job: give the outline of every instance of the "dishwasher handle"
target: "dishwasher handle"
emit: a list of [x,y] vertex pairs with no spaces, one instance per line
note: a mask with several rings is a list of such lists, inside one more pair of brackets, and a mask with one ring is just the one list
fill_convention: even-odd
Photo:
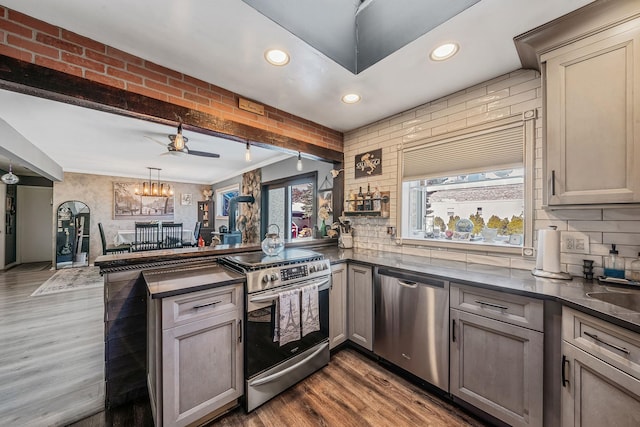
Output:
[[399,279],[400,284],[407,287],[417,287],[418,284],[430,286],[430,287],[445,288],[446,284],[446,281],[433,278],[428,276],[387,268],[378,268],[378,275]]

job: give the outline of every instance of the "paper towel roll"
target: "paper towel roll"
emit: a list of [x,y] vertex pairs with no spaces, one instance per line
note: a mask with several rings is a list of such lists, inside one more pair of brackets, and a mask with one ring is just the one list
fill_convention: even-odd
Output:
[[553,273],[560,273],[560,238],[561,232],[554,229],[546,229],[542,230],[539,230],[538,239],[538,252],[536,262],[536,268],[543,271]]

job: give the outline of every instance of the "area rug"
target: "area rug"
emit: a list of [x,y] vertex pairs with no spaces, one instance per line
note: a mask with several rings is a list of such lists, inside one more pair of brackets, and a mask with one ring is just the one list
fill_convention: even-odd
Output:
[[56,293],[93,288],[103,287],[103,277],[99,275],[99,267],[82,267],[80,268],[69,268],[59,270],[30,295],[33,296],[38,296]]

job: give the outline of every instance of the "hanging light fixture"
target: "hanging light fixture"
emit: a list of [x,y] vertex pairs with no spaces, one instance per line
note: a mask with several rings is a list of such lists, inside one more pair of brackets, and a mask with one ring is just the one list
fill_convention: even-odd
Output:
[[251,162],[251,153],[250,146],[249,142],[246,143],[245,160],[247,162]]
[[187,141],[188,143],[188,138],[184,137],[182,134],[182,123],[180,122],[177,129],[177,134],[175,135],[169,135],[169,138],[173,144],[174,149],[177,151],[181,151],[185,150],[185,145]]
[[338,169],[340,170],[332,169],[330,172],[330,173],[332,176],[332,178],[336,178],[344,169]]
[[0,177],[1,181],[6,184],[17,184],[19,181],[19,177],[12,172],[12,165],[10,162],[9,167],[9,172],[5,174]]
[[[174,191],[169,184],[165,184],[160,182],[160,168],[151,167],[147,167],[149,170],[149,181],[144,181],[142,184],[142,191],[137,184],[134,191],[136,195],[148,196],[163,197],[169,197],[174,195]],[[152,180],[152,170],[157,171],[157,180],[155,181]]]
[[297,171],[301,171],[303,170],[303,166],[301,157],[301,153],[299,151],[296,167]]

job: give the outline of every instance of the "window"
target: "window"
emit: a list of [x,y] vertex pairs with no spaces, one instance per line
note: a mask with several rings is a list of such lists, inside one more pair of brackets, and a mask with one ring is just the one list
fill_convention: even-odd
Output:
[[402,175],[400,185],[400,237],[409,243],[433,246],[456,247],[492,246],[497,251],[519,250],[530,241],[532,233],[531,203],[526,203],[527,195],[532,195],[532,182],[525,158],[532,156],[528,151],[525,157],[525,140],[533,136],[533,125],[523,126],[523,120],[511,119],[499,127],[486,128],[476,132],[420,142],[403,148],[399,157],[399,165]]
[[220,219],[224,219],[228,217],[229,213],[229,203],[230,199],[239,195],[239,187],[238,183],[233,185],[216,190],[216,217]]
[[[262,213],[263,217],[261,234],[266,235],[268,225],[275,224],[279,227],[281,238],[292,239],[308,237],[313,237],[313,230],[316,225],[317,174],[315,172],[290,178],[270,182],[263,185]],[[268,230],[273,233],[276,230]]]

